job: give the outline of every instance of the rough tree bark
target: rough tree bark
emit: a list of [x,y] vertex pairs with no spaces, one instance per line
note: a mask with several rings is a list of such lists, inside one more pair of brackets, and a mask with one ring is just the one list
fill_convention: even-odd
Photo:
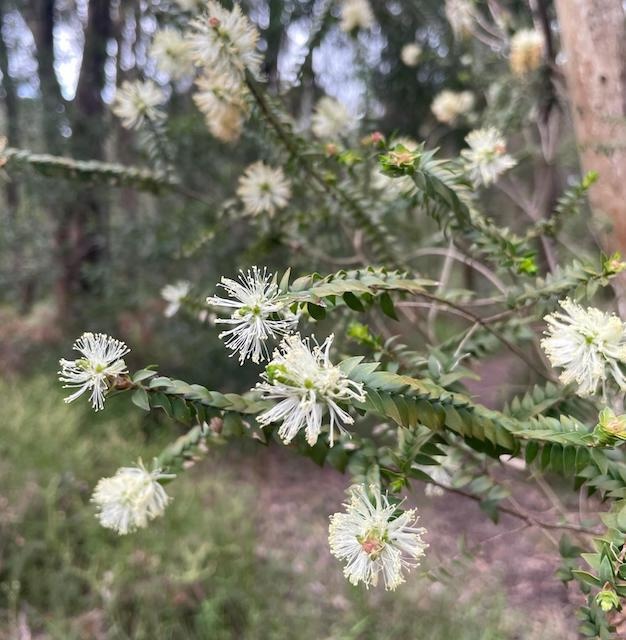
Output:
[[[562,46],[566,55],[566,69],[569,95],[581,162],[585,171],[598,171],[599,179],[590,192],[590,202],[595,214],[610,223],[611,229],[602,239],[607,250],[626,252],[626,31],[624,10],[622,0],[555,0],[561,34]],[[626,291],[623,281],[619,298],[623,298]]]

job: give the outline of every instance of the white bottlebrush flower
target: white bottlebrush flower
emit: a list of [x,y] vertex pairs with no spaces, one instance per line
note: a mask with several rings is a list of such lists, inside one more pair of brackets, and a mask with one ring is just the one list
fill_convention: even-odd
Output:
[[416,509],[404,510],[389,503],[387,496],[381,494],[380,489],[375,486],[370,486],[371,500],[364,486],[353,486],[351,490],[351,500],[345,504],[346,511],[333,514],[330,519],[329,532],[329,541],[331,553],[340,560],[345,561],[344,574],[353,585],[363,582],[366,587],[377,585],[381,572],[386,590],[394,590],[405,581],[404,572],[416,567],[428,546],[422,538],[426,530],[415,526],[418,519]]
[[626,389],[626,379],[620,365],[626,365],[626,324],[614,314],[608,314],[596,308],[590,307],[586,309],[568,299],[559,302],[563,310],[544,316],[548,326],[541,344],[553,367],[564,368],[559,378],[565,385],[574,382],[579,386],[578,395],[587,396],[595,394],[601,382],[603,386],[610,375],[622,391]]
[[257,50],[259,31],[242,12],[239,4],[235,3],[231,11],[227,9],[214,0],[208,0],[204,14],[192,21],[189,39],[192,55],[197,65],[215,72],[228,74],[241,80],[245,69],[258,76],[262,59]]
[[354,420],[347,411],[340,407],[338,403],[354,400],[361,402],[366,398],[362,384],[349,379],[341,369],[331,363],[329,354],[333,336],[329,336],[321,346],[316,343],[312,346],[308,338],[304,340],[298,334],[285,337],[262,377],[265,381],[256,385],[263,393],[263,398],[281,400],[269,410],[256,418],[263,425],[281,422],[278,433],[286,445],[304,428],[308,444],[312,446],[316,443],[321,431],[324,412],[329,412],[330,447],[334,444],[334,427],[345,433],[344,425],[353,424]]
[[150,49],[150,56],[154,58],[159,69],[175,80],[192,74],[194,69],[191,57],[190,48],[189,44],[182,34],[177,30],[172,28],[166,28],[156,32],[153,39]]
[[240,271],[239,282],[223,276],[220,286],[226,290],[230,298],[224,298],[213,296],[207,298],[207,304],[234,309],[230,318],[218,318],[215,323],[232,325],[231,329],[220,333],[219,337],[225,339],[225,345],[235,353],[239,353],[239,360],[242,364],[249,356],[256,364],[269,355],[266,344],[268,339],[282,336],[292,331],[298,319],[290,313],[281,299],[281,295],[274,281],[274,276],[265,269],[261,272],[256,266],[246,273]]
[[544,39],[541,33],[533,29],[524,29],[515,33],[511,39],[509,61],[512,73],[517,76],[523,76],[537,69],[541,64],[543,56]]
[[356,29],[368,29],[373,26],[375,18],[368,0],[343,0],[341,4],[341,15],[340,28],[343,32],[349,33]]
[[115,98],[111,108],[113,112],[121,121],[123,126],[128,129],[140,128],[146,120],[159,121],[166,116],[159,107],[165,100],[165,93],[153,81],[136,82],[124,81],[117,90]]
[[148,472],[140,461],[137,467],[124,467],[117,470],[114,476],[101,479],[96,485],[91,500],[96,504],[98,511],[97,516],[102,526],[106,528],[115,530],[121,536],[147,526],[148,522],[162,515],[170,500],[159,480],[173,478],[175,475],[163,474],[159,468]]
[[422,54],[422,48],[416,43],[408,43],[403,46],[401,52],[401,60],[406,66],[413,67],[417,66],[419,62],[420,58]]
[[471,34],[475,19],[475,11],[472,0],[446,0],[445,5],[445,13],[449,24],[454,34],[458,38],[464,38]]
[[287,205],[291,195],[291,187],[281,168],[273,168],[260,161],[249,165],[239,180],[237,194],[241,199],[248,214],[255,215],[266,213],[272,218],[276,211],[283,208]]
[[462,150],[461,154],[465,161],[465,170],[476,185],[488,185],[496,181],[498,177],[517,163],[510,155],[506,154],[506,144],[505,140],[499,131],[492,127],[475,130],[469,133],[465,139],[470,148]]
[[313,132],[316,137],[323,139],[334,138],[343,133],[349,128],[350,120],[350,116],[345,106],[336,100],[326,96],[320,99],[317,103],[313,114],[311,123]]
[[455,123],[460,116],[470,111],[474,105],[474,97],[472,93],[468,91],[457,92],[449,90],[443,90],[435,97],[431,106],[431,111],[439,122],[451,125]]
[[101,333],[95,334],[87,332],[75,341],[73,349],[82,354],[81,358],[74,360],[60,359],[61,370],[58,372],[60,381],[65,383],[64,388],[79,388],[65,399],[65,403],[70,403],[84,393],[91,391],[90,401],[96,411],[103,409],[105,393],[109,388],[112,379],[128,372],[126,365],[122,357],[131,350],[124,343]]
[[161,296],[168,304],[164,312],[165,317],[172,317],[177,313],[184,299],[189,293],[191,289],[191,283],[187,281],[182,280],[173,284],[169,284],[163,287],[161,291]]
[[226,73],[217,73],[210,70],[206,70],[196,81],[197,91],[193,97],[197,107],[204,114],[207,125],[212,135],[225,142],[231,142],[239,139],[248,111],[245,89],[239,80]]

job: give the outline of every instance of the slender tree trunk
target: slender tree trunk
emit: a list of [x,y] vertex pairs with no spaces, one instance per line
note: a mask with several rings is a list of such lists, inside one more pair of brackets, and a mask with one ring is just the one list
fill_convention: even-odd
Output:
[[[71,116],[72,130],[71,147],[73,155],[77,158],[103,160],[107,130],[102,92],[105,84],[105,66],[107,59],[107,43],[113,32],[110,0],[90,0],[83,57],[75,99],[72,104]],[[108,252],[108,205],[104,189],[93,186],[79,186],[68,206],[68,217],[75,222],[77,233],[75,251],[78,285],[81,291],[98,294],[102,292],[104,276],[104,265]]]
[[567,81],[581,162],[585,171],[598,171],[599,179],[590,192],[590,201],[595,214],[610,223],[611,231],[602,239],[607,250],[626,252],[626,34],[624,8],[621,0],[556,0],[562,43],[567,59]]
[[[561,181],[556,156],[561,129],[561,111],[555,85],[555,50],[548,11],[547,0],[529,0],[535,27],[543,36],[547,64],[543,70],[543,90],[539,99],[537,124],[540,141],[541,155],[537,158],[533,187],[533,205],[537,219],[551,217],[560,192]],[[550,238],[545,237],[541,239],[545,264],[548,271],[554,271],[557,265],[555,242]]]
[[[54,68],[54,48],[55,0],[41,0],[37,2],[24,4],[23,15],[29,26],[35,42],[42,107],[42,128],[45,151],[52,154],[63,154],[66,150],[66,142],[60,133],[67,106],[63,99]],[[54,244],[56,271],[55,275],[54,294],[58,318],[65,319],[70,316],[72,299],[74,295],[73,278],[73,259],[72,240],[75,236],[75,232],[67,218],[64,192],[52,183],[46,193],[46,207],[55,223]]]
[[[83,159],[103,159],[106,134],[103,103],[101,93],[105,83],[106,45],[111,32],[110,0],[89,0],[84,50],[75,99],[70,104],[63,99],[54,68],[55,59],[54,52],[55,0],[38,0],[25,5],[24,13],[35,39],[44,118],[43,127],[46,151],[56,154],[70,152],[73,156]],[[104,273],[103,262],[106,253],[107,209],[104,194],[101,189],[78,183],[69,195],[66,188],[48,194],[47,202],[56,223],[55,240],[56,261],[58,271],[54,288],[58,314],[64,321],[77,316],[76,296],[81,292],[100,293]],[[63,124],[70,125],[72,133],[69,141],[64,140],[60,130]]]
[[[4,187],[7,207],[8,227],[12,234],[12,258],[14,278],[14,282],[18,295],[20,311],[26,314],[33,303],[34,281],[24,271],[23,251],[19,231],[20,188],[17,176],[12,176],[10,180],[4,181]],[[20,144],[19,105],[15,84],[9,72],[9,60],[8,49],[4,39],[0,33],[0,71],[2,75],[2,86],[4,90],[4,101],[6,116],[6,134],[8,145],[17,148]],[[0,5],[0,31],[4,23],[4,16],[7,9]]]
[[37,2],[25,3],[23,13],[35,40],[43,115],[43,124],[44,140],[48,152],[58,154],[63,152],[65,145],[64,139],[61,135],[61,123],[65,109],[65,105],[54,69],[54,40],[55,0],[37,0]]

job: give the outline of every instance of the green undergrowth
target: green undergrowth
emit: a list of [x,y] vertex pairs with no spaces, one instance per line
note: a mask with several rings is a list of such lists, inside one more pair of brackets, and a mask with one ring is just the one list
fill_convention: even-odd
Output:
[[[358,589],[344,582],[334,561],[322,563],[322,575],[313,553],[303,551],[300,568],[264,551],[262,541],[269,533],[259,531],[259,489],[241,479],[234,463],[224,464],[218,454],[212,454],[167,489],[174,499],[164,518],[138,533],[121,538],[99,526],[88,498],[97,479],[141,457],[148,461],[174,436],[173,426],[143,417],[121,398],[110,399],[104,412],[94,415],[84,399],[67,407],[53,375],[0,383],[0,399],[4,415],[0,429],[0,638],[14,638],[26,630],[38,639],[81,640],[166,640],[170,639],[211,640],[385,640],[499,640],[561,637],[546,630],[519,632],[522,613],[510,610],[494,580],[471,599],[464,596],[464,581],[446,586],[412,578],[394,594]],[[246,449],[236,464],[245,464],[251,453]],[[307,522],[300,522],[302,539],[308,535]]]

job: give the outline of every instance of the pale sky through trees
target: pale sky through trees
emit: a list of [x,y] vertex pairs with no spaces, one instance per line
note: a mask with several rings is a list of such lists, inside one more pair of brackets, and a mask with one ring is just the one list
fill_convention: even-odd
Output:
[[[352,73],[361,54],[368,66],[383,65],[382,54],[387,42],[378,27],[359,35],[359,46],[336,26],[327,32],[313,58],[313,67],[321,87],[330,95],[340,100],[356,115],[362,113],[367,101],[370,112],[378,110],[366,93],[367,80]],[[84,29],[87,16],[85,0],[61,2],[54,28],[55,70],[65,100],[73,100],[78,80],[84,43]],[[137,31],[133,17],[128,18],[123,28],[124,42],[119,53],[116,44],[112,39],[108,48],[110,60],[106,67],[107,81],[103,98],[110,104],[115,93],[116,77],[116,57],[122,55],[121,69],[140,68],[145,75],[163,83],[168,79],[158,72],[147,54],[150,39],[158,26],[156,17],[143,15],[140,36],[144,41],[136,43]],[[14,10],[6,13],[3,34],[9,49],[11,73],[18,82],[18,90],[20,98],[35,98],[38,90],[37,69],[33,38],[29,28],[19,11]],[[294,82],[310,32],[313,19],[300,17],[293,20],[286,28],[278,63],[281,80],[288,85]],[[267,26],[268,15],[267,8],[264,4],[250,16],[262,27]],[[429,45],[443,56],[448,52],[440,49],[440,36],[433,31],[428,33]],[[160,1],[154,0],[151,7],[157,9]]]

